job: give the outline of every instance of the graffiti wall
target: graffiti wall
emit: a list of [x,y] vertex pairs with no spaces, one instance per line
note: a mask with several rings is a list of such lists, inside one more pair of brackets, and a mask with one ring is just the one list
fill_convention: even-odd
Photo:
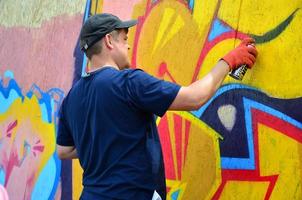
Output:
[[[302,24],[302,0],[291,1],[290,5],[285,0],[270,1],[186,0],[147,0],[145,1],[130,1],[126,7],[114,1],[103,1],[103,12],[112,12],[126,19],[138,17],[139,22],[135,29],[130,31],[131,57],[133,67],[141,68],[157,77],[183,85],[187,85],[204,76],[226,52],[236,46],[242,38],[249,36],[255,38],[259,54],[255,67],[247,73],[241,82],[228,77],[213,98],[202,108],[193,112],[169,112],[157,121],[164,153],[168,195],[169,200],[212,199],[302,199],[302,80],[301,76],[302,68],[301,52],[302,48],[302,35],[299,29]],[[94,6],[90,6],[91,13],[97,12]]]
[[183,85],[187,85],[203,77],[225,53],[236,46],[243,37],[250,36],[255,38],[259,55],[253,70],[248,70],[242,82],[228,77],[212,99],[200,109],[192,112],[169,112],[157,121],[163,148],[168,196],[168,200],[224,199],[302,199],[302,75],[302,33],[302,1],[268,0],[245,1],[241,0],[151,0],[104,0],[49,1],[43,0],[7,0],[0,3],[0,52],[0,197],[7,195],[12,199],[78,199],[82,190],[81,179],[82,173],[77,160],[61,162],[55,154],[56,119],[59,105],[71,86],[85,71],[87,60],[78,50],[77,39],[81,25],[88,16],[102,12],[109,12],[117,15],[123,19],[138,19],[138,25],[129,31],[130,55],[133,68],[140,68],[157,77]]
[[75,53],[79,31],[82,24],[84,11],[86,2],[82,0],[66,1],[53,0],[49,1],[41,0],[8,0],[0,2],[0,111],[0,199],[25,200],[67,199],[72,198],[71,171],[66,173],[71,166],[70,161],[66,163],[60,161],[57,156],[55,143],[56,133],[56,125],[58,108],[64,96],[72,84],[74,76]]

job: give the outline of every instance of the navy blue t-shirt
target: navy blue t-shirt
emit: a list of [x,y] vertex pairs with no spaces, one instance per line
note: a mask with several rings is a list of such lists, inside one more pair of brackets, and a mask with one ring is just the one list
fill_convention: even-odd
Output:
[[157,79],[138,69],[129,69],[120,71],[112,67],[104,67],[92,73],[88,77],[82,78],[74,85],[62,103],[57,136],[57,144],[64,146],[76,146],[80,163],[84,171],[83,176],[83,190],[81,199],[129,199],[150,200],[155,189],[162,198],[166,200],[166,190],[163,157],[154,115],[163,116],[179,92],[180,86],[172,83]]

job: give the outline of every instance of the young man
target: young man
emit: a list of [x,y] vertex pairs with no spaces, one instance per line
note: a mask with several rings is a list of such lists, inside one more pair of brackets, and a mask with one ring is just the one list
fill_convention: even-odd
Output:
[[166,199],[166,190],[164,168],[161,148],[154,115],[163,116],[167,110],[194,110],[199,108],[209,100],[221,84],[230,70],[246,63],[250,67],[254,64],[257,54],[255,47],[251,45],[254,41],[250,38],[246,39],[236,48],[223,57],[209,73],[202,79],[184,87],[155,78],[138,69],[129,69],[130,63],[127,54],[129,47],[127,40],[128,28],[137,24],[135,20],[124,22],[112,14],[98,14],[89,18],[83,26],[80,35],[80,45],[90,61],[91,67],[88,77],[81,78],[72,88],[62,103],[57,138],[57,151],[60,159],[69,159],[78,158],[83,169],[83,191],[80,199],[93,199],[104,200],[112,199],[139,200]]

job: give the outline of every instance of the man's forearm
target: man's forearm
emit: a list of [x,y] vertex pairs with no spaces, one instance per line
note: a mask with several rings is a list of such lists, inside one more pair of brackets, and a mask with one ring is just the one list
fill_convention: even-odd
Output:
[[193,83],[189,86],[193,91],[193,92],[196,96],[199,106],[201,106],[211,98],[219,87],[220,87],[222,83],[229,71],[229,67],[227,63],[225,61],[221,60],[220,60],[212,70],[203,78]]
[[168,110],[186,110],[190,111],[199,109],[203,105],[210,99],[222,83],[225,77],[229,71],[229,65],[224,61],[222,60],[217,63],[209,73],[203,78],[193,83],[186,87],[181,87],[176,97],[170,106]]

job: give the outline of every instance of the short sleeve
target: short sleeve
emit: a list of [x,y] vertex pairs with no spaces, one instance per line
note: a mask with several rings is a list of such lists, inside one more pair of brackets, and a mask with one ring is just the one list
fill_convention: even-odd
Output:
[[59,112],[59,120],[58,124],[57,139],[57,144],[63,146],[74,146],[74,141],[71,134],[70,130],[67,125],[64,113],[64,105],[65,101],[63,101],[62,105]]
[[163,116],[170,106],[174,100],[180,88],[180,86],[176,84],[162,80],[160,80],[150,75],[139,69],[130,70],[127,78],[127,91],[130,98],[130,103],[139,108],[145,111],[150,112],[159,116]]

